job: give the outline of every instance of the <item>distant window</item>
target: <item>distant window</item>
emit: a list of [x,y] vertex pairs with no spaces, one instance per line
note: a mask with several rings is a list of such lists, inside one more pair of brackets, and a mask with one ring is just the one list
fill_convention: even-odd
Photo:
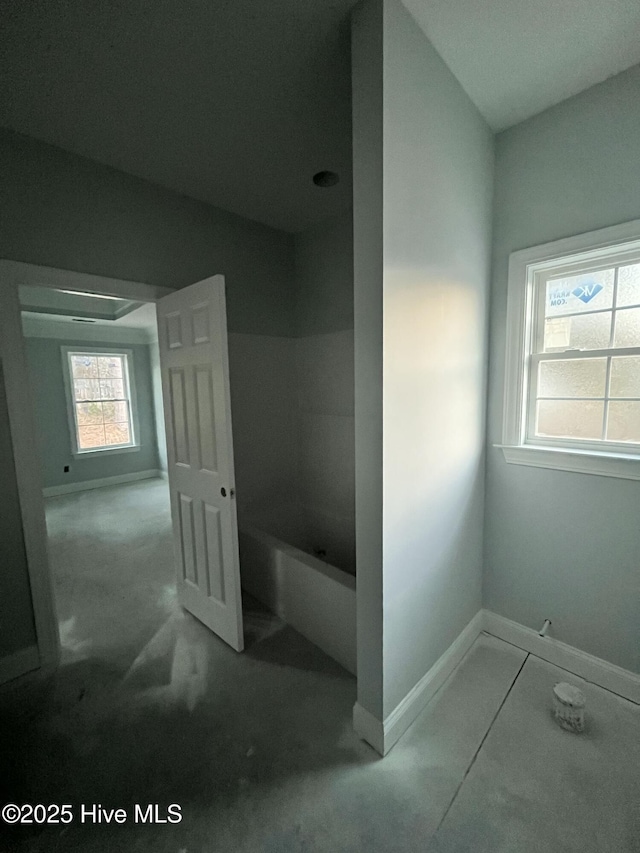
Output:
[[[508,461],[563,469],[570,458],[569,469],[640,478],[640,264],[640,240],[623,239],[629,232],[639,234],[640,222],[514,253],[511,257],[509,284],[507,375],[503,445]],[[624,474],[620,463],[628,464]]]
[[81,351],[66,349],[67,381],[68,400],[71,409],[70,416],[75,442],[75,452],[79,454],[92,452],[130,448],[136,445],[133,414],[135,405],[130,378],[130,352]]

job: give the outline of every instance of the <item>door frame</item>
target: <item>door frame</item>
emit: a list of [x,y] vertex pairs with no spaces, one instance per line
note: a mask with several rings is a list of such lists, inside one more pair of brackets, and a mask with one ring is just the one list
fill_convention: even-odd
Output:
[[22,328],[19,286],[34,286],[77,291],[153,303],[176,289],[96,275],[0,259],[0,350],[9,418],[9,423],[35,627],[39,667],[48,670],[56,668],[60,658],[60,640],[52,576],[49,564],[40,454],[33,451],[37,446],[37,434],[24,337]]

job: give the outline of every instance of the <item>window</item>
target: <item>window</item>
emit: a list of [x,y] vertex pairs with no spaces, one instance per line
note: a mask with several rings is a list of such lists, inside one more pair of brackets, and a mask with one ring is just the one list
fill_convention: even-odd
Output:
[[502,447],[508,462],[640,479],[640,222],[636,222],[513,253],[510,260],[505,405]]
[[73,452],[78,455],[100,452],[132,449],[136,448],[135,408],[130,367],[132,356],[131,351],[82,351],[63,347],[63,352],[70,424],[74,443]]

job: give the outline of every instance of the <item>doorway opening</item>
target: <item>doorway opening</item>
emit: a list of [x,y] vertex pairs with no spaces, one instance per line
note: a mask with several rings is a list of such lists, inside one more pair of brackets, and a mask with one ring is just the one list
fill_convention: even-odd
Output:
[[[355,579],[291,535],[281,541],[254,524],[256,516],[244,511],[238,532],[233,442],[236,438],[245,471],[258,469],[248,449],[260,437],[266,448],[270,442],[265,423],[247,403],[260,385],[260,370],[270,371],[270,360],[253,351],[241,335],[227,342],[224,279],[219,276],[147,301],[147,286],[108,280],[107,288],[78,287],[78,281],[94,277],[70,273],[73,284],[67,288],[64,270],[46,270],[53,282],[42,288],[23,283],[16,291],[16,329],[5,323],[6,341],[14,340],[19,356],[7,359],[33,397],[32,423],[38,425],[38,443],[43,447],[43,475],[54,577],[45,559],[29,561],[36,618],[52,595],[42,584],[43,578],[57,585],[59,621],[52,605],[49,621],[58,640],[58,620],[63,659],[81,659],[94,647],[118,637],[124,657],[141,648],[131,671],[171,643],[172,615],[185,609],[240,651],[246,634],[254,640],[272,631],[276,613],[349,670],[355,673]],[[239,551],[243,552],[243,588],[260,602],[257,618],[243,630]],[[193,649],[182,656],[178,672],[199,680],[202,668]],[[122,613],[110,613],[129,592],[130,633],[118,629]],[[17,469],[23,490],[36,479],[24,474],[24,445],[18,438]],[[146,555],[163,568],[150,579],[134,562]],[[39,498],[32,494],[25,530],[33,532]],[[24,394],[17,394],[14,380],[12,410],[20,409],[25,426]],[[133,589],[123,590],[124,581],[139,582],[147,614]],[[237,423],[231,428],[230,373],[233,379]],[[130,300],[127,288],[142,288],[142,295]],[[33,554],[38,525],[26,543]],[[248,486],[243,508],[250,508],[252,491]],[[60,455],[56,442],[64,444],[66,458]],[[39,268],[18,265],[30,269],[37,282]],[[68,560],[73,539],[74,564]],[[271,411],[280,413],[272,398]]]
[[177,609],[160,367],[155,303],[64,290],[25,285],[19,289],[21,317],[41,469],[51,577],[60,636],[61,663],[68,664],[95,657],[118,669],[131,663]]
[[[52,595],[63,665],[90,659],[132,675],[169,656],[169,685],[188,683],[190,695],[204,692],[208,638],[193,624],[189,613],[239,651],[244,647],[244,631],[240,583],[223,278],[217,277],[168,295],[163,303],[163,354],[161,359],[156,304],[85,291],[23,285],[19,289],[21,325],[41,467]],[[248,638],[254,643],[283,623],[246,595]]]

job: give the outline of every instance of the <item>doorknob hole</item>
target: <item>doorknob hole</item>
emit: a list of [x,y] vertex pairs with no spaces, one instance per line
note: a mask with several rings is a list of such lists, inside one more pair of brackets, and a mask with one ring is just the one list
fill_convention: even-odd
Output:
[[226,497],[226,495],[227,493],[225,488],[223,486],[221,489],[221,493],[222,497]]

